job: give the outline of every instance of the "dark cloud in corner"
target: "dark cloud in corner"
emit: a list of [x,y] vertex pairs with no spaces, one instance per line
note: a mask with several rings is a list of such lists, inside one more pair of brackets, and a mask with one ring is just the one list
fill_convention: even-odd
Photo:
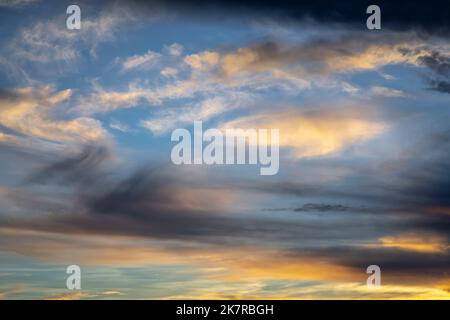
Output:
[[236,17],[240,18],[259,17],[273,19],[279,22],[300,22],[306,19],[311,19],[323,24],[336,23],[350,25],[356,28],[366,28],[366,10],[369,5],[375,4],[380,6],[382,15],[382,27],[387,29],[406,30],[415,30],[447,36],[450,29],[450,3],[444,0],[416,1],[401,0],[397,1],[378,0],[380,1],[358,0],[336,1],[315,0],[311,1],[285,0],[249,0],[245,1],[233,0],[135,0],[126,2],[127,4],[136,5],[142,9],[146,8],[150,12],[154,12],[157,8],[161,8],[165,11],[174,12],[181,15],[190,14],[196,17]]

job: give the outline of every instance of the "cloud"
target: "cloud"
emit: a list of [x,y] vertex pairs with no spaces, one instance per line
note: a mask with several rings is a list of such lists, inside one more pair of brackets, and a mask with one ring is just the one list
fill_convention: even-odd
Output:
[[205,51],[198,54],[192,54],[186,57],[185,58],[184,60],[191,68],[196,69],[206,69],[211,68],[215,66],[219,63],[220,55],[216,52],[209,51]]
[[[439,288],[439,284],[442,280],[442,273],[448,263],[448,256],[442,253],[428,252],[411,252],[387,248],[360,247],[355,245],[326,248],[322,246],[310,248],[280,248],[255,246],[243,244],[236,246],[213,246],[206,244],[196,246],[187,242],[173,242],[149,241],[143,238],[128,236],[113,236],[65,234],[19,229],[10,229],[2,227],[0,231],[3,241],[1,246],[4,251],[13,250],[32,257],[45,257],[46,261],[55,262],[75,261],[85,266],[106,266],[111,269],[117,267],[124,267],[181,265],[194,266],[203,281],[213,280],[216,284],[220,281],[244,285],[248,281],[268,284],[277,281],[289,281],[292,285],[296,281],[321,282],[333,288],[338,283],[344,284],[355,283],[365,284],[366,276],[365,270],[367,266],[376,262],[383,269],[383,286],[404,286],[404,294],[408,294],[408,286],[420,287],[424,289]],[[417,278],[418,273],[424,275],[426,271],[427,277]],[[279,291],[272,287],[272,294]],[[414,258],[423,260],[416,263]],[[298,294],[305,293],[299,288]],[[221,290],[216,287],[214,291]]]
[[[419,40],[411,36],[392,35],[381,40],[370,35],[351,34],[344,36],[338,36],[338,39],[314,39],[298,45],[287,44],[282,42],[273,42],[273,41],[258,43],[246,48],[240,48],[232,53],[224,54],[221,58],[220,66],[225,76],[229,76],[244,72],[268,72],[275,69],[283,69],[292,70],[291,74],[303,75],[308,74],[327,74],[370,70],[374,70],[390,64],[417,64],[416,60],[419,56],[419,52],[414,51],[420,44]],[[406,55],[403,49],[411,48]]]
[[148,50],[148,52],[142,55],[134,55],[128,58],[124,61],[122,63],[122,70],[127,71],[133,70],[136,69],[144,70],[148,70],[152,68],[160,62],[160,59],[161,55],[157,53],[150,50]]
[[[329,78],[350,73],[377,70],[389,65],[402,65],[414,67],[426,66],[432,72],[440,77],[429,82],[439,91],[445,92],[449,69],[448,57],[449,49],[447,45],[441,41],[427,43],[423,38],[414,33],[391,33],[382,38],[366,33],[351,32],[331,38],[314,36],[297,44],[281,40],[257,42],[246,47],[242,47],[230,52],[206,51],[185,57],[185,62],[198,72],[208,72],[228,83],[245,83],[245,79],[255,81],[255,76],[258,75],[257,82],[265,82],[270,86],[270,80],[284,81],[293,85],[298,89],[310,88],[312,85],[319,88],[328,86],[333,83]],[[404,93],[396,89],[390,89],[380,86],[371,87],[372,94],[393,97],[404,96]],[[359,90],[340,80],[335,82],[334,86],[340,87],[343,92],[354,93]]]
[[105,113],[124,108],[133,108],[143,103],[160,104],[160,100],[155,93],[149,90],[138,88],[131,88],[122,91],[110,90],[105,89],[96,82],[92,82],[92,90],[89,96],[80,97],[77,106],[73,109],[77,112],[82,114]]
[[87,145],[81,153],[74,157],[69,157],[61,160],[61,161],[54,163],[43,169],[38,173],[30,177],[29,181],[35,183],[42,183],[44,184],[50,181],[58,181],[65,185],[77,183],[92,183],[99,178],[98,173],[99,166],[111,158],[110,150],[106,147],[101,145],[96,146],[92,145]]
[[[74,259],[96,266],[141,266],[165,264],[178,270],[180,265],[190,265],[201,276],[198,282],[181,282],[191,296],[234,295],[244,297],[308,296],[349,297],[374,297],[364,289],[366,265],[380,264],[387,286],[376,297],[449,297],[441,287],[450,264],[448,249],[450,198],[448,157],[449,153],[445,96],[430,92],[424,98],[415,90],[413,99],[382,99],[383,95],[397,98],[412,90],[400,91],[383,83],[365,83],[374,74],[392,71],[402,85],[409,80],[410,72],[425,73],[433,87],[446,89],[448,69],[446,41],[413,33],[382,33],[354,32],[338,28],[331,33],[303,34],[294,41],[260,37],[261,41],[235,47],[185,48],[176,44],[165,46],[158,52],[144,50],[118,60],[121,64],[104,72],[118,72],[118,78],[100,80],[84,91],[37,85],[0,91],[0,155],[2,166],[2,186],[0,190],[0,246],[2,251],[59,263]],[[124,157],[122,165],[115,163],[106,132],[99,120],[78,112],[94,113],[141,106],[147,107],[141,124],[159,136],[173,128],[192,125],[193,120],[212,120],[224,126],[280,128],[283,160],[280,176],[267,179],[252,175],[244,167],[184,168],[158,164],[136,157]],[[43,26],[35,30],[39,37],[48,30],[42,49],[28,30],[30,54],[37,53],[32,63],[50,66],[44,56],[48,45],[61,45],[68,55],[55,57],[57,62],[75,62],[88,48],[95,54],[95,37],[76,40]],[[100,115],[119,134],[129,130],[128,124]],[[360,96],[367,87],[372,106],[345,103]],[[69,148],[60,154],[48,153],[48,144]],[[147,79],[136,77],[136,71],[155,67]],[[130,160],[145,162],[145,169],[130,168]],[[122,287],[114,286],[94,295],[101,297]],[[5,60],[0,63],[18,74],[29,67],[13,69]],[[318,97],[325,102],[322,108],[310,107]],[[105,19],[103,33],[108,40],[109,25]],[[126,74],[119,72],[122,66],[128,68]],[[393,64],[404,68],[384,68]]]
[[382,73],[379,74],[385,79],[390,81],[395,80],[396,80],[396,78],[390,74]]
[[119,291],[109,290],[111,291],[105,291],[100,294],[104,295],[122,295],[124,294]]
[[175,56],[181,56],[182,53],[184,48],[183,47],[182,45],[177,43],[174,43],[169,46],[166,47],[166,48],[170,55]]
[[99,121],[91,118],[83,117],[71,119],[58,119],[55,115],[58,108],[72,96],[72,91],[68,89],[60,91],[56,91],[52,86],[44,86],[42,87],[28,87],[5,90],[0,94],[0,125],[11,131],[8,135],[3,136],[3,138],[8,137],[9,141],[16,140],[25,143],[27,139],[36,139],[45,145],[48,140],[55,143],[78,144],[102,140],[106,139],[107,135]]
[[279,129],[280,135],[280,147],[285,147],[292,148],[297,158],[302,158],[334,155],[352,145],[368,140],[377,136],[384,132],[388,128],[385,124],[355,115],[350,116],[345,114],[320,112],[314,113],[304,114],[292,111],[282,113],[278,112],[261,116],[252,116],[228,122],[222,125],[222,129],[232,128],[241,129],[256,128]]
[[431,89],[439,92],[446,93],[450,93],[450,83],[449,81],[439,80],[433,80],[433,79],[429,81],[431,87],[429,88]]
[[178,70],[170,67],[167,67],[162,70],[161,69],[161,74],[166,77],[176,77],[178,73]]
[[[236,188],[221,187],[203,183],[193,178],[191,170],[189,176],[172,167],[168,168],[160,167],[138,171],[122,178],[107,173],[105,166],[108,162],[101,150],[89,148],[78,157],[63,159],[47,166],[32,175],[27,181],[38,185],[45,185],[47,191],[51,185],[71,187],[72,192],[65,202],[67,210],[59,215],[53,210],[44,211],[35,217],[7,216],[2,218],[2,225],[7,228],[44,232],[72,234],[123,236],[131,236],[145,239],[183,241],[198,245],[205,244],[221,246],[226,244],[259,243],[262,235],[269,235],[272,243],[283,243],[285,239],[299,238],[312,243],[324,237],[300,222],[294,223],[273,218],[241,215],[236,205],[238,193],[235,192]],[[333,231],[334,236],[347,238],[344,233]],[[334,228],[334,225],[324,225],[322,230]]]
[[[161,77],[151,81],[141,81],[137,79],[129,84],[127,88],[120,90],[103,88],[99,83],[94,83],[92,92],[81,99],[77,110],[84,113],[108,112],[122,108],[130,108],[142,105],[160,106],[167,101],[181,101],[185,104],[185,99],[196,99],[198,104],[207,104],[212,95],[221,96],[230,96],[248,94],[262,96],[270,89],[280,89],[290,94],[294,95],[304,90],[327,88],[333,88],[350,95],[358,93],[360,89],[338,77],[343,74],[363,71],[378,70],[390,64],[400,64],[418,67],[423,64],[421,58],[431,50],[423,47],[423,42],[416,34],[392,34],[382,39],[369,34],[351,33],[336,39],[322,38],[316,36],[296,44],[288,43],[284,41],[265,41],[233,50],[205,50],[185,56],[177,55],[171,57],[151,51],[143,55],[136,55],[126,59],[119,59],[127,71],[152,66],[160,70]],[[401,96],[400,91],[377,86],[372,89],[375,95]],[[160,112],[180,116],[180,110],[189,109],[175,105],[168,111]]]
[[109,126],[110,126],[110,128],[123,132],[129,132],[130,130],[128,126],[117,120],[116,119],[112,119]]
[[425,54],[419,58],[420,63],[426,66],[435,73],[434,78],[427,78],[430,85],[430,89],[440,92],[445,93],[450,93],[450,50],[448,50],[444,52],[434,51],[430,51],[429,53]]
[[401,90],[395,89],[379,86],[372,86],[370,89],[371,93],[375,95],[387,97],[405,97],[405,93]]
[[429,253],[443,253],[447,252],[449,248],[449,244],[447,240],[441,236],[432,235],[430,236],[425,235],[405,234],[406,235],[387,236],[380,239],[381,246],[388,248],[397,248],[401,250],[411,251],[415,251]]
[[419,61],[426,66],[437,73],[437,74],[445,76],[449,76],[450,74],[450,56],[445,55],[442,53],[438,51],[432,51],[428,53],[430,54],[424,55],[419,57]]
[[319,204],[315,204],[309,203],[311,204],[306,204],[301,207],[293,209],[295,210],[293,211],[299,212],[303,211],[307,212],[312,211],[324,212],[333,211],[333,212],[346,211],[349,209],[347,206],[339,205]]
[[[69,185],[74,187],[74,193],[65,204],[65,212],[45,211],[33,216],[2,216],[0,233],[2,249],[56,261],[67,259],[67,254],[87,263],[100,264],[136,265],[161,263],[172,264],[183,263],[212,268],[223,268],[218,272],[207,272],[203,277],[236,281],[244,278],[256,281],[282,280],[337,281],[345,283],[364,281],[366,265],[377,264],[383,266],[385,282],[393,284],[405,282],[427,290],[436,287],[449,264],[447,251],[411,250],[411,243],[417,245],[429,239],[431,244],[448,245],[448,240],[427,225],[435,222],[432,217],[402,213],[398,211],[380,211],[369,219],[364,210],[337,203],[332,205],[310,204],[298,207],[304,214],[285,219],[279,213],[262,216],[247,214],[239,208],[236,195],[245,191],[245,198],[250,201],[248,195],[263,190],[268,195],[276,191],[284,197],[291,195],[285,182],[278,184],[269,183],[226,184],[197,181],[191,171],[189,175],[171,167],[158,167],[137,171],[128,176],[102,173],[108,160],[100,149],[89,148],[77,157],[63,159],[44,167],[32,176],[40,178],[30,180],[41,185]],[[357,191],[381,195],[375,185],[369,188],[363,184],[339,187],[340,180],[317,189],[310,189],[298,182],[290,187],[300,199],[316,194],[320,197],[336,195],[342,202],[351,200]],[[339,218],[311,220],[307,214],[314,211],[325,212],[339,211]],[[403,288],[403,295],[421,293]],[[391,185],[383,184],[389,197]],[[419,275],[425,272],[429,275],[423,280]],[[421,231],[428,229],[428,238]],[[409,234],[421,234],[413,239]],[[395,296],[394,290],[385,293]]]
[[149,120],[145,120],[141,121],[141,125],[153,132],[153,134],[159,135],[179,126],[192,125],[194,121],[205,121],[231,111],[237,108],[250,104],[251,100],[250,96],[243,94],[235,94],[228,96],[217,96],[213,98],[206,99],[198,103],[188,107],[174,109],[164,110],[156,113],[156,116]]
[[[135,19],[135,14],[127,7],[115,4],[102,10],[95,16],[88,16],[83,14],[81,29],[77,30],[68,30],[65,23],[66,15],[60,15],[50,20],[39,20],[29,26],[24,26],[3,46],[2,55],[7,57],[14,69],[27,71],[25,79],[31,74],[40,77],[47,72],[59,73],[74,69],[86,49],[90,52],[90,56],[95,57],[98,45],[113,40],[118,28]],[[49,63],[53,63],[53,68],[48,68]],[[16,76],[20,76],[20,72],[15,71]]]

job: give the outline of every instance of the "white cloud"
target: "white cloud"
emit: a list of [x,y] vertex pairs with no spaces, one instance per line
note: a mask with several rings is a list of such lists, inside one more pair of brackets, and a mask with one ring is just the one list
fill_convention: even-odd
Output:
[[93,92],[88,96],[84,96],[80,97],[76,107],[75,107],[73,111],[83,114],[105,113],[124,108],[131,108],[143,103],[160,104],[160,101],[155,92],[142,88],[138,88],[133,86],[129,86],[128,89],[120,91],[107,90],[102,87],[95,81],[93,81],[92,86]]
[[151,119],[140,122],[143,127],[149,129],[153,134],[157,135],[165,133],[179,126],[190,125],[195,121],[199,120],[204,121],[211,119],[229,111],[247,106],[251,103],[251,96],[243,93],[237,93],[227,96],[217,96],[213,98],[208,98],[190,106],[180,108],[166,109],[159,112]]
[[392,81],[390,80],[394,80],[397,79],[393,76],[389,74],[385,73],[380,73],[380,74],[384,79],[388,80]]
[[126,59],[122,64],[122,70],[127,71],[138,69],[143,70],[148,70],[154,67],[160,63],[161,54],[148,50],[148,52],[142,55],[134,55]]
[[127,132],[129,131],[129,127],[123,123],[115,119],[112,119],[109,125],[110,127],[110,128],[123,132]]
[[395,89],[385,87],[381,86],[372,86],[370,90],[370,92],[374,95],[388,97],[405,97],[406,95],[403,91]]
[[181,56],[181,55],[183,51],[183,46],[177,43],[173,43],[173,44],[165,48],[168,50],[168,51],[170,55],[175,56]]
[[34,25],[22,28],[7,46],[9,59],[20,64],[24,62],[43,63],[53,63],[56,61],[66,62],[68,64],[72,63],[79,58],[81,49],[88,47],[92,55],[95,55],[97,44],[114,39],[114,34],[120,26],[129,21],[134,19],[134,15],[124,7],[115,5],[102,11],[95,17],[83,17],[80,30],[67,30],[65,22],[66,15],[62,15],[50,20],[38,20]]
[[161,75],[162,75],[166,77],[176,77],[178,73],[178,70],[174,68],[171,67],[167,67],[162,70],[161,71]]

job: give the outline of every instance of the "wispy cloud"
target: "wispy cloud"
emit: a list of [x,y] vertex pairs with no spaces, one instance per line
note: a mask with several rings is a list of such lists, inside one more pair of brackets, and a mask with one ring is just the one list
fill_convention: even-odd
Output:
[[380,96],[389,97],[404,97],[405,95],[405,93],[401,90],[395,89],[379,86],[372,86],[370,90],[372,94]]
[[239,108],[244,108],[252,104],[252,100],[251,96],[243,93],[234,94],[219,96],[212,98],[207,98],[201,102],[187,107],[166,110],[162,110],[156,114],[156,116],[149,120],[140,121],[142,126],[150,130],[157,135],[165,133],[174,128],[187,125],[191,126],[193,122],[199,120],[206,121],[230,111]]
[[[119,27],[135,19],[135,15],[129,8],[116,5],[101,11],[95,16],[83,16],[82,25],[81,30],[67,30],[65,22],[65,16],[63,15],[50,19],[37,21],[28,26],[26,25],[20,28],[2,50],[2,54],[7,57],[10,63],[14,65],[16,69],[29,69],[27,73],[33,72],[36,74],[41,74],[45,71],[58,73],[62,71],[73,70],[75,66],[79,61],[82,56],[82,52],[88,50],[91,56],[95,56],[99,44],[113,40]],[[48,64],[57,62],[58,70],[45,68]],[[19,77],[21,75],[16,72]]]
[[14,137],[18,140],[31,139],[36,139],[44,141],[52,141],[56,143],[74,143],[76,144],[97,141],[105,139],[107,135],[99,121],[91,118],[82,117],[70,119],[59,119],[54,115],[58,107],[62,107],[64,102],[68,100],[73,92],[69,89],[57,91],[50,85],[40,88],[26,87],[3,91],[0,93],[0,124],[12,131],[8,136]]
[[134,55],[128,58],[122,62],[122,70],[127,71],[129,71],[135,69],[143,70],[147,70],[152,68],[160,62],[160,57],[161,55],[157,53],[150,50],[148,52],[142,55]]

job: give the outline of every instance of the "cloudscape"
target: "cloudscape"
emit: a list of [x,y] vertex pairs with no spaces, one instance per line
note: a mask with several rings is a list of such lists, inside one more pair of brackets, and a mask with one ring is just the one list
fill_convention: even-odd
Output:
[[[0,299],[450,299],[450,11],[446,2],[379,1],[381,28],[368,29],[367,1],[330,2],[266,1],[91,1],[0,0]],[[230,161],[226,158],[239,146],[229,147],[225,133],[212,165],[205,158],[207,133],[221,134],[239,128],[260,134],[262,129],[276,129],[276,135],[250,140],[243,158],[255,150],[255,161]],[[174,162],[174,132],[186,132],[189,154],[192,164]],[[81,271],[81,290],[66,288],[67,266],[78,265]],[[381,270],[381,286],[369,287],[367,267],[375,265]],[[70,29],[71,4],[80,10],[80,25]],[[199,133],[204,136],[199,160],[196,151]],[[203,125],[201,133],[194,130],[195,122]]]

